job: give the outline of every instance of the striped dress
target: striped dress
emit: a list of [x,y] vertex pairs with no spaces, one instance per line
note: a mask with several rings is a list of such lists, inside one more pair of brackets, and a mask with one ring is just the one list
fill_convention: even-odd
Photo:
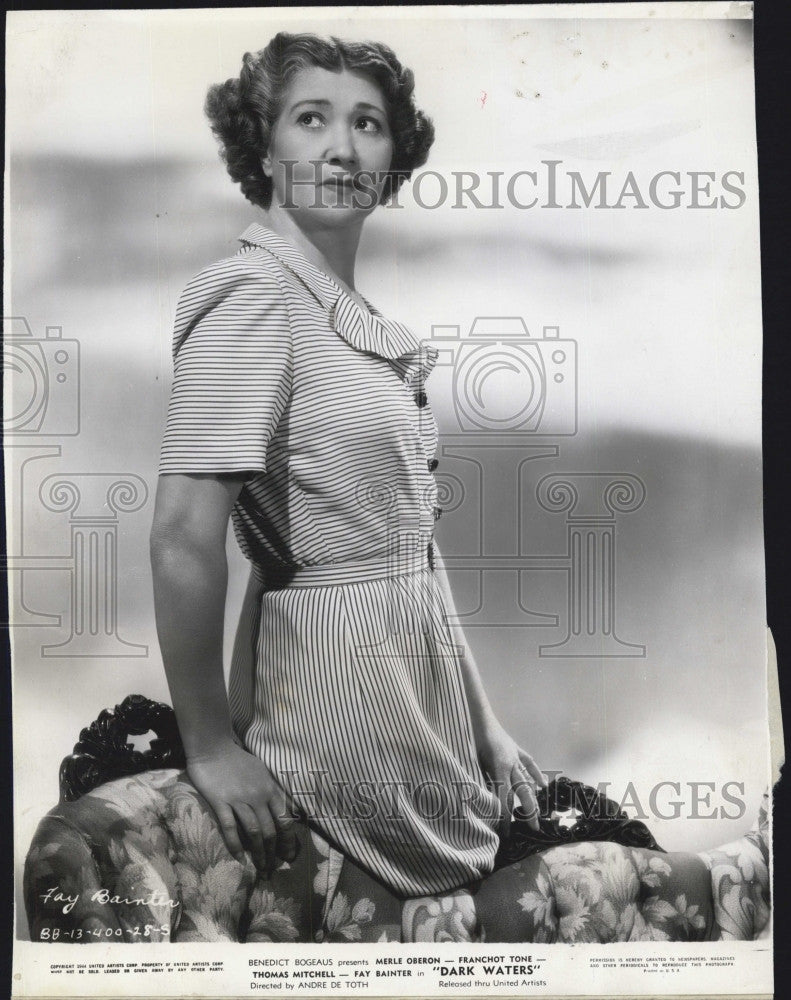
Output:
[[174,341],[174,378],[159,473],[247,473],[232,515],[235,534],[263,590],[250,618],[252,658],[234,657],[228,693],[235,730],[249,750],[262,759],[318,833],[402,897],[439,893],[471,883],[493,870],[498,802],[486,785],[476,757],[458,655],[449,632],[443,600],[431,566],[431,539],[438,510],[433,471],[437,432],[422,386],[437,356],[408,329],[356,304],[332,279],[272,231],[255,224],[242,234],[240,252],[207,268],[190,281],[178,304]]

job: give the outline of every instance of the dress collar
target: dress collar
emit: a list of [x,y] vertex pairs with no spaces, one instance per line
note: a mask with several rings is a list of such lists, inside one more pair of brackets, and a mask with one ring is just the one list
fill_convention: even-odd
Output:
[[363,309],[328,275],[317,267],[292,245],[269,229],[258,224],[251,224],[238,239],[243,245],[260,247],[268,251],[295,275],[328,312],[331,324],[336,333],[356,350],[375,354],[392,361],[401,361],[397,366],[403,378],[412,383],[422,383],[436,363],[437,350],[432,346],[422,341],[406,326],[386,318],[364,298],[368,311]]
[[259,224],[252,224],[240,235],[239,240],[243,245],[263,248],[275,257],[302,282],[310,293],[329,311],[333,308],[341,290],[339,285],[312,263],[294,246],[271,230]]

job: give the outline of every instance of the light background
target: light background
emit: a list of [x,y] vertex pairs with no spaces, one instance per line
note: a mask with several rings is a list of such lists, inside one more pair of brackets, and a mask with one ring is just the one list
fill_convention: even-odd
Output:
[[[419,209],[405,193],[403,210],[380,210],[369,222],[359,257],[358,287],[384,311],[429,337],[432,324],[459,324],[465,332],[476,315],[522,315],[534,336],[551,324],[579,345],[579,434],[560,443],[560,456],[533,462],[523,506],[531,553],[558,553],[565,545],[564,517],[540,512],[531,492],[540,476],[561,471],[631,472],[648,488],[644,507],[618,519],[617,626],[622,639],[647,645],[645,659],[545,659],[537,646],[562,640],[565,628],[480,628],[468,632],[492,701],[505,727],[546,767],[623,791],[630,780],[643,804],[657,781],[743,782],[747,811],[740,820],[691,818],[688,787],[682,819],[648,822],[667,849],[700,850],[740,835],[751,824],[767,781],[760,447],[760,307],[751,25],[742,20],[550,19],[545,10],[467,19],[449,8],[423,12],[405,8],[384,13],[226,11],[16,13],[9,19],[6,312],[26,317],[37,338],[53,323],[81,344],[81,433],[40,439],[63,448],[60,459],[43,459],[21,496],[13,486],[18,454],[7,455],[12,555],[24,509],[25,551],[48,557],[69,553],[69,520],[40,506],[38,484],[50,473],[136,473],[153,491],[169,386],[171,325],[179,293],[194,271],[235,249],[237,234],[261,216],[228,180],[201,111],[207,85],[238,73],[242,52],[262,47],[280,28],[386,41],[416,73],[418,101],[433,118],[438,136],[427,167],[440,172],[537,169],[550,158],[592,180],[601,169],[647,182],[659,170],[743,171],[747,201],[740,210]],[[85,724],[132,692],[169,700],[155,636],[147,546],[152,499],[120,520],[119,631],[127,641],[148,645],[147,657],[85,660],[42,658],[41,645],[65,640],[69,629],[14,628],[16,843],[20,862],[39,819],[57,800],[57,767]],[[70,616],[68,574],[26,572],[24,600],[37,611]],[[528,593],[532,609],[564,614],[562,574],[532,573]],[[453,430],[448,380],[438,373],[427,387],[442,431]],[[445,551],[464,549],[465,518],[441,520],[438,540]],[[228,638],[245,569],[232,541]],[[484,524],[494,527],[516,517],[514,497],[502,494],[502,507],[484,510]],[[467,576],[456,580],[461,611],[477,598]],[[492,459],[485,474],[505,476]]]

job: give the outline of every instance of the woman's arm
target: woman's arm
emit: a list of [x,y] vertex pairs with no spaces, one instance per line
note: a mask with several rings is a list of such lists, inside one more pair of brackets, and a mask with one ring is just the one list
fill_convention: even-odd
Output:
[[538,808],[528,776],[545,788],[547,781],[531,756],[507,734],[497,719],[486,694],[475,659],[457,622],[458,616],[441,554],[433,543],[434,572],[444,600],[450,634],[459,652],[464,685],[471,716],[475,744],[482,764],[499,797],[502,808],[503,831],[507,832],[515,793],[528,816],[534,813],[530,825],[538,829]]
[[263,763],[234,742],[223,672],[223,633],[227,580],[226,537],[230,513],[243,484],[243,477],[235,475],[171,475],[160,475],[151,538],[151,550],[157,630],[171,696],[185,750],[189,776],[215,812],[230,852],[241,858],[244,838],[257,865],[271,870],[276,856],[292,861],[296,848],[293,820],[286,808],[285,796]]
[[237,669],[246,677],[254,676],[256,670],[257,644],[261,613],[261,602],[265,587],[251,567],[241,608],[231,657],[232,669]]

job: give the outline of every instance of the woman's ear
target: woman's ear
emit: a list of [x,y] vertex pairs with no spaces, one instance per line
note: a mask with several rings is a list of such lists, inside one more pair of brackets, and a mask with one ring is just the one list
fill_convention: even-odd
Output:
[[264,174],[266,177],[271,178],[272,176],[272,164],[271,159],[268,154],[261,158],[261,163]]

